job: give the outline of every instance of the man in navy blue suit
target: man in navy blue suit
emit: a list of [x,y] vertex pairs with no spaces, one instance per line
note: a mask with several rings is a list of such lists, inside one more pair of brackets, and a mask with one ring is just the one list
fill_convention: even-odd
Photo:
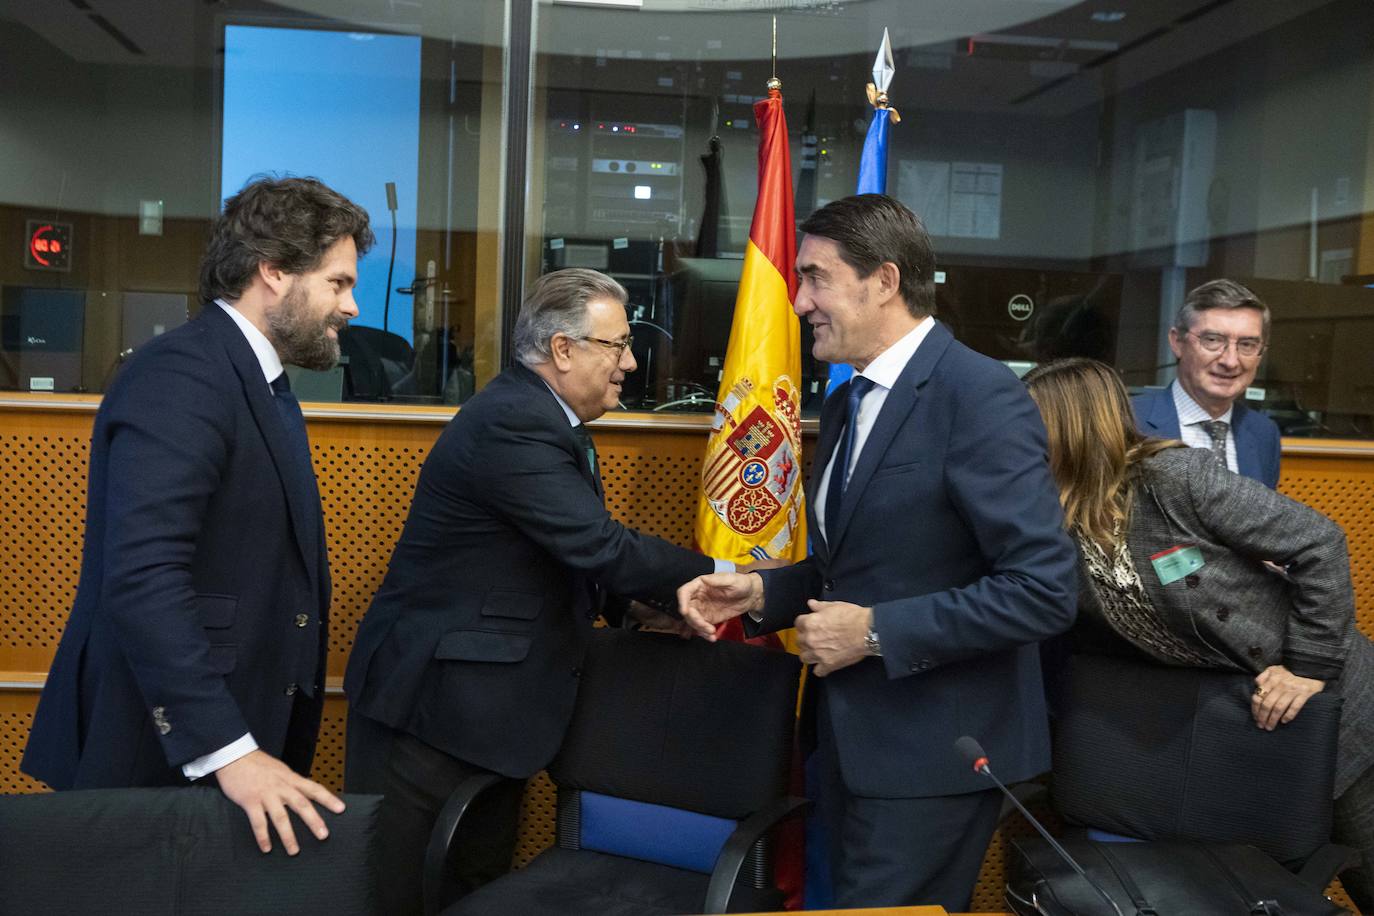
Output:
[[853,364],[857,374],[826,401],[807,502],[813,555],[793,566],[754,574],[714,574],[698,578],[678,591],[684,617],[709,639],[720,621],[744,614],[749,635],[796,626],[802,660],[814,665],[805,703],[814,726],[821,783],[813,791],[828,839],[836,902],[841,907],[938,904],[951,911],[965,911],[1001,806],[1000,796],[952,750],[963,734],[979,738],[1003,779],[1027,779],[1049,768],[1049,742],[1037,642],[1068,629],[1075,615],[1076,564],[1046,460],[1046,434],[1035,407],[1010,369],[963,346],[934,317],[934,257],[926,231],[915,214],[891,197],[869,194],[835,201],[808,217],[796,263],[800,281],[794,309],[814,327],[816,358]]
[[386,795],[380,816],[382,886],[380,911],[392,916],[422,912],[422,864],[436,818],[455,788],[473,776],[501,775],[509,779],[464,818],[478,842],[467,842],[452,879],[463,894],[508,871],[515,844],[523,783],[553,760],[571,720],[589,636],[598,615],[615,625],[629,615],[659,617],[630,598],[670,608],[678,585],[714,569],[735,568],[619,524],[606,509],[599,462],[587,424],[618,406],[625,377],[637,368],[626,310],[627,292],[616,280],[590,269],[570,268],[546,274],[532,284],[516,321],[512,343],[516,362],[467,402],[439,437],[421,469],[413,502],[384,581],[359,627],[344,684],[350,701],[346,781],[348,791]]
[[39,704],[23,763],[24,771],[57,789],[183,785],[212,774],[225,795],[246,812],[260,849],[270,851],[269,822],[290,855],[299,850],[288,810],[321,840],[328,832],[314,804],[341,812],[344,803],[308,777],[322,708],[330,585],[320,504],[301,409],[289,390],[282,363],[324,370],[339,358],[338,333],[358,311],[353,298],[358,256],[373,243],[367,212],[312,178],[252,182],[224,204],[200,270],[204,309],[194,320],[151,341],[134,355],[108,391],[96,417],[91,448],[85,544],[76,600]]
[[1213,450],[1219,464],[1275,488],[1280,472],[1280,433],[1275,423],[1263,414],[1246,408],[1242,398],[1254,379],[1269,339],[1270,313],[1268,308],[1251,290],[1231,280],[1221,279],[1202,284],[1188,294],[1169,332],[1170,347],[1178,361],[1177,379],[1167,387],[1137,396],[1132,400],[1138,427],[1146,435],[1180,439],[1189,446]]

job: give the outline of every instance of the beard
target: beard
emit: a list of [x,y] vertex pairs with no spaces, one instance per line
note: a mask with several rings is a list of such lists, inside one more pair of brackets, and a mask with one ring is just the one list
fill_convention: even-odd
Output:
[[331,338],[326,331],[331,328],[340,331],[347,325],[347,319],[333,314],[317,318],[312,312],[305,289],[298,282],[294,282],[275,310],[267,312],[268,336],[282,361],[315,371],[329,370],[338,363],[340,356],[340,345],[337,337]]

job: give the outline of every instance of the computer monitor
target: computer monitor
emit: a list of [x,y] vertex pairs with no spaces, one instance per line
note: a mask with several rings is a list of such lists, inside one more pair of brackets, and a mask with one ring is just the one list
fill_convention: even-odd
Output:
[[73,391],[81,386],[83,341],[86,305],[86,290],[6,285],[0,288],[0,378],[6,387],[39,391]]

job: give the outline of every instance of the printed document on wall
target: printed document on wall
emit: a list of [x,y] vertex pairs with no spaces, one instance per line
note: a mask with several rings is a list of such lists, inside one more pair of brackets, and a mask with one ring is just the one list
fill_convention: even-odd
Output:
[[1003,168],[1002,164],[915,160],[904,160],[899,163],[897,196],[920,216],[932,236],[990,239],[1000,238]]

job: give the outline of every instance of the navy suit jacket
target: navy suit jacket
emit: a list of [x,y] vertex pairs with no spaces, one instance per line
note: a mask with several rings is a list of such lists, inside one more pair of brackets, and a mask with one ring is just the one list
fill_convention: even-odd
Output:
[[846,388],[827,399],[807,496],[814,553],[799,565],[765,572],[765,611],[761,632],[789,627],[811,597],[872,606],[883,653],[833,673],[823,680],[846,787],[854,794],[873,797],[921,797],[958,794],[989,788],[952,747],[961,735],[980,739],[998,773],[1007,781],[1032,777],[1050,767],[1048,725],[1036,642],[1066,630],[1074,620],[1077,583],[1076,554],[1062,526],[1061,510],[1047,464],[1046,434],[1037,409],[1012,371],[956,342],[947,327],[937,322],[891,389],[851,474],[835,529],[821,539],[814,512],[815,490],[843,429]]
[[458,759],[510,777],[526,778],[544,767],[557,752],[570,719],[590,631],[609,594],[674,604],[676,587],[715,568],[711,559],[622,526],[606,511],[599,484],[562,408],[538,374],[518,365],[502,373],[464,405],[439,438],[422,467],[411,509],[382,585],[362,621],[350,658],[345,686],[353,711],[409,734]]
[[[1250,409],[1238,400],[1233,405],[1231,423],[1236,445],[1239,474],[1258,480],[1271,488],[1276,488],[1279,479],[1281,446],[1279,428],[1269,417]],[[1180,425],[1171,385],[1161,389],[1148,391],[1131,399],[1138,429],[1143,435],[1176,439],[1180,437]]]
[[[261,748],[306,772],[313,750],[322,690],[329,586],[318,490],[298,459],[293,461],[287,429],[247,338],[219,306],[209,303],[197,318],[141,347],[109,389],[96,416],[90,455],[85,539],[78,592],[37,710],[22,768],[57,789],[184,784],[180,767],[251,732]],[[313,715],[291,715],[296,701],[313,705]]]

